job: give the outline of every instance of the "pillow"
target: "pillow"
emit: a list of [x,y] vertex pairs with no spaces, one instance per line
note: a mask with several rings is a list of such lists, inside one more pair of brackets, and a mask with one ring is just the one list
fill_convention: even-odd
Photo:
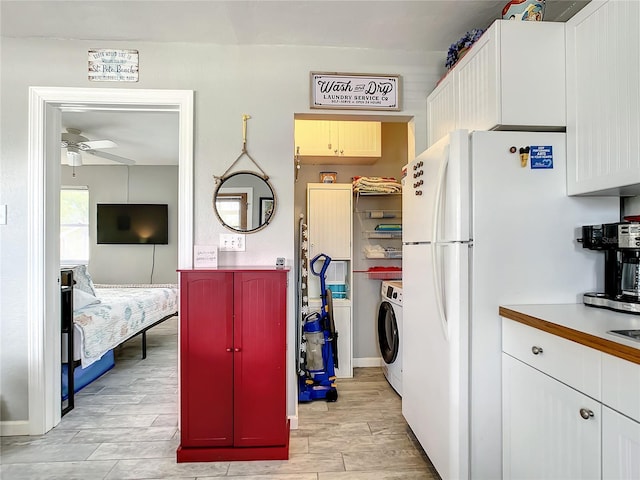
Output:
[[75,311],[88,305],[101,303],[101,300],[94,296],[82,290],[74,288],[73,293],[73,306]]
[[96,293],[92,279],[89,273],[86,265],[78,265],[73,268],[73,277],[75,282],[74,286],[74,290],[80,290],[91,295],[95,297]]

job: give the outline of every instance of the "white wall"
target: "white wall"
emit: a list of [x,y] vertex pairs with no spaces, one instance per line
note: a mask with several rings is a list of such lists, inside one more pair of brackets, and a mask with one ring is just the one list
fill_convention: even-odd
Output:
[[640,199],[639,195],[634,197],[628,197],[623,199],[623,211],[624,215],[640,215]]
[[[195,91],[194,198],[194,243],[199,244],[218,244],[219,233],[229,233],[218,221],[212,210],[212,196],[215,186],[214,175],[220,176],[240,154],[242,145],[242,114],[249,114],[247,149],[268,175],[278,198],[278,208],[268,228],[246,237],[246,252],[222,252],[218,258],[221,265],[273,265],[277,257],[285,257],[288,265],[292,265],[295,254],[294,231],[298,228],[294,212],[293,113],[309,112],[309,71],[330,71],[398,74],[402,76],[402,114],[415,117],[416,151],[422,151],[426,144],[426,98],[443,71],[445,52],[434,53],[333,48],[279,47],[238,47],[205,45],[104,41],[98,46],[105,48],[138,49],[140,54],[140,82],[134,83],[88,82],[87,77],[87,51],[97,46],[94,42],[41,39],[2,38],[0,54],[2,59],[0,102],[0,204],[8,204],[8,224],[0,226],[0,329],[0,416],[3,421],[28,420],[28,357],[26,309],[27,220],[27,127],[29,86],[65,86],[69,87],[186,89]],[[292,272],[289,284],[289,340],[295,339],[295,276]],[[295,384],[288,393],[290,413],[295,412]],[[236,169],[251,169],[252,165],[240,162]],[[294,361],[294,350],[290,348],[290,366]]]
[[[88,268],[95,283],[121,284],[136,283],[177,283],[177,234],[178,200],[178,166],[108,166],[86,165],[75,169],[76,177],[72,177],[72,167],[62,166],[61,177],[61,184],[67,186],[85,186],[89,187],[90,207],[90,259]],[[97,245],[96,240],[96,203],[162,203],[168,205],[169,225],[169,245],[155,245],[155,259],[153,245]]]

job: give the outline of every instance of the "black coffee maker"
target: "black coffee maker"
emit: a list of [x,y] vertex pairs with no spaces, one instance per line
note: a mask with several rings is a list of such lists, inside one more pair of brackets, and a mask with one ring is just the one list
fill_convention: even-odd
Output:
[[620,222],[607,224],[583,226],[581,242],[584,248],[603,251],[605,255],[604,281],[604,293],[586,293],[583,297],[584,303],[589,306],[600,307],[623,312],[640,314],[640,222]]

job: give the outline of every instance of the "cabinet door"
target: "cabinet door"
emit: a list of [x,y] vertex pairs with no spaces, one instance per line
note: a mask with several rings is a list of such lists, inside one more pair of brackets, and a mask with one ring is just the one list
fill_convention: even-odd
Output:
[[625,186],[636,186],[628,193],[637,194],[637,185],[640,181],[640,92],[638,86],[640,82],[640,1],[593,1],[566,23],[567,51],[567,137],[568,191],[569,195],[597,192],[616,195],[625,193]]
[[234,445],[238,447],[285,445],[287,440],[286,417],[286,293],[287,271],[268,271],[266,272],[236,272],[234,286],[235,323],[234,328]]
[[181,330],[180,334],[181,374],[181,442],[183,447],[214,446],[233,446],[233,354],[231,348],[233,344],[233,274],[222,272],[182,272],[180,285],[181,305]]
[[352,359],[352,331],[351,302],[345,301],[333,300],[333,306],[334,320],[335,328],[338,334],[338,358],[339,364],[335,371],[337,377],[342,378],[349,378],[353,377]]
[[381,122],[349,121],[340,121],[335,123],[338,130],[338,143],[339,145],[337,154],[340,156],[355,157],[381,157]]
[[[592,479],[600,478],[601,467],[600,462],[601,408],[599,403],[504,353],[503,356],[503,478],[514,479]],[[586,419],[581,416],[581,409],[594,414]]]
[[624,416],[605,406],[603,410],[602,431],[602,467],[603,479],[618,480],[637,480],[640,476],[640,424]]
[[309,184],[307,201],[308,217],[309,257],[310,259],[320,253],[325,253],[334,260],[349,260],[351,256],[352,218],[352,184]]
[[565,94],[565,39],[564,24],[556,22],[515,22],[507,20],[497,20],[471,48],[467,54],[457,63],[448,75],[454,77],[455,91],[459,96],[457,100],[457,128],[472,130],[511,129],[559,130],[566,125]]
[[499,123],[499,89],[498,72],[499,63],[496,27],[495,26],[485,32],[455,67],[455,74],[459,98],[457,106],[458,112],[458,128],[470,130],[487,130]]
[[456,111],[454,77],[453,72],[443,78],[427,99],[427,146],[430,146],[446,135],[451,131],[456,130]]
[[338,134],[336,122],[321,120],[295,120],[295,139],[296,153],[303,156],[332,156],[337,155],[338,145]]

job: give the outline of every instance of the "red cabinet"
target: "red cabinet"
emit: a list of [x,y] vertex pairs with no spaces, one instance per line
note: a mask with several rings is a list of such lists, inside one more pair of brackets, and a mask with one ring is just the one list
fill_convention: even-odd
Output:
[[177,452],[177,462],[235,460],[288,459],[289,427],[286,412],[286,289],[288,272],[284,270],[249,269],[192,270],[180,272],[180,387],[181,443]]

